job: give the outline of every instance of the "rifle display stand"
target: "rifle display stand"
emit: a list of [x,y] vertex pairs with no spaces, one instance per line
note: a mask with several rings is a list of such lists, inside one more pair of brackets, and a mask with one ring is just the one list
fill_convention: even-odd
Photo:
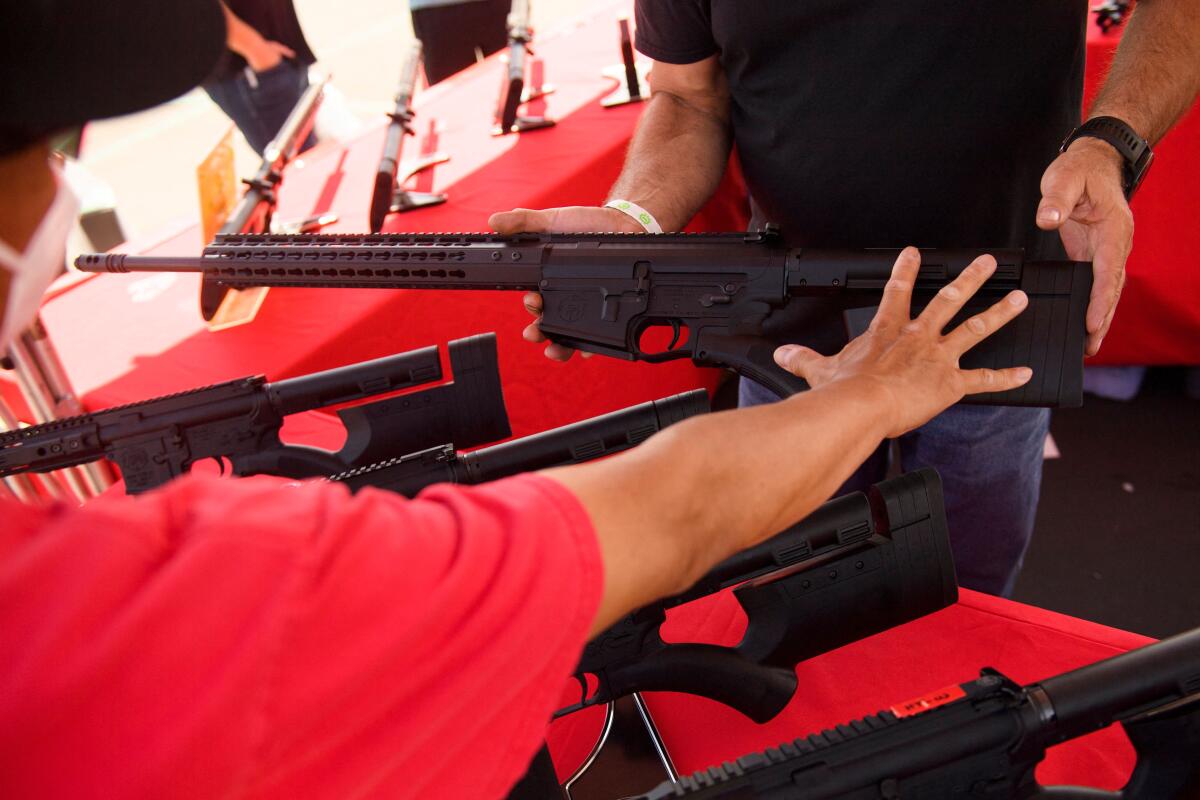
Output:
[[602,69],[602,76],[619,82],[621,86],[601,101],[602,107],[609,108],[632,103],[640,102],[649,98],[650,90],[647,80],[650,70],[649,63],[635,59],[628,18],[623,17],[618,19],[622,63]]
[[[540,100],[555,91],[555,86],[544,82],[544,64],[541,59],[530,59],[529,84],[522,89],[520,97],[520,105],[525,106]],[[513,124],[509,130],[505,130],[501,120],[498,115],[492,130],[492,136],[500,136],[512,133],[521,133],[554,126],[556,121],[542,114],[533,113],[525,114],[518,113]]]
[[392,203],[389,209],[389,213],[400,213],[418,208],[436,205],[446,202],[446,195],[440,193],[413,191],[404,190],[403,186],[412,177],[438,164],[447,162],[450,157],[443,153],[433,153],[420,157],[410,164],[402,165],[397,176],[397,188],[393,196]]
[[665,780],[678,781],[679,776],[641,694],[635,693],[608,705],[603,727],[597,742],[581,766],[562,786],[567,800],[610,800],[646,792]]

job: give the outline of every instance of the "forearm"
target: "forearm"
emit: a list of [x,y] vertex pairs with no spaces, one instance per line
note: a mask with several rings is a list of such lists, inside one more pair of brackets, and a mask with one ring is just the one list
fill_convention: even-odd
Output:
[[261,43],[262,37],[259,32],[235,15],[223,2],[221,6],[226,18],[226,28],[227,32],[226,41],[227,47],[237,53],[243,55],[255,46]]
[[684,589],[724,558],[763,540],[807,515],[828,498],[881,442],[887,429],[888,397],[868,379],[850,379],[769,405],[699,417],[673,426],[635,450],[604,461],[553,470],[547,473],[574,493],[588,510],[599,538],[606,571],[606,592],[596,629],[601,630],[630,609]]
[[1174,123],[1186,113],[1200,91],[1200,0],[1139,0],[1128,22],[1110,72],[1088,116],[1113,116],[1125,121],[1153,144],[1162,138]]
[[656,92],[651,99],[631,143],[622,173],[610,192],[610,197],[630,200],[651,211],[665,231],[679,231],[715,191],[721,179],[729,157],[731,138],[727,122],[711,112],[698,108],[670,92]]

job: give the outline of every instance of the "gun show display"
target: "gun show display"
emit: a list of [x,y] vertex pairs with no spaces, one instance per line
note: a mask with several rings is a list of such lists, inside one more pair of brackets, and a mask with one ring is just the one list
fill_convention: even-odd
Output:
[[511,10],[507,18],[508,44],[506,69],[503,76],[492,133],[497,136],[534,130],[553,126],[556,122],[543,115],[521,115],[521,106],[553,92],[553,87],[545,84],[543,78],[544,66],[540,60],[534,59],[532,49],[533,31],[530,20],[530,0],[512,0]]
[[369,214],[369,223],[371,232],[379,232],[388,213],[398,213],[421,207],[440,204],[447,200],[444,194],[410,191],[403,188],[406,181],[420,172],[450,159],[446,154],[437,153],[421,157],[398,174],[401,164],[401,153],[405,137],[413,134],[412,122],[415,116],[412,105],[422,61],[422,42],[414,40],[404,60],[392,111],[388,114],[389,120],[382,153],[375,175]]
[[411,497],[433,483],[477,484],[526,472],[588,461],[617,453],[635,446],[666,427],[687,418],[709,412],[708,394],[703,390],[694,390],[489,447],[462,454],[450,443],[333,475],[330,480],[346,484],[354,492],[368,486],[390,490]]
[[[684,798],[699,800],[816,800],[839,798],[919,798],[925,800],[964,798],[1094,800],[1191,800],[1200,796],[1200,628],[1024,687],[994,670],[986,668],[977,680],[946,687],[866,717],[707,769],[639,796],[637,800]],[[1136,766],[1125,787],[1113,792],[1081,787],[1040,786],[1034,772],[1049,748],[1119,722],[1137,754]]]
[[[323,76],[306,89],[272,141],[265,147],[261,164],[253,177],[244,181],[247,187],[233,213],[222,226],[221,233],[291,233],[310,232],[337,220],[336,214],[325,214],[290,223],[280,223],[274,219],[279,189],[287,165],[292,161],[311,134],[330,76]],[[202,283],[200,300],[201,312],[205,320],[214,320],[230,289],[206,278]]]
[[[76,267],[87,272],[201,272],[209,280],[233,288],[256,286],[539,291],[545,304],[540,329],[553,342],[589,352],[654,363],[689,357],[696,365],[728,368],[786,397],[807,387],[804,382],[773,363],[774,347],[789,340],[790,304],[794,298],[817,298],[837,309],[877,306],[899,250],[825,250],[785,247],[775,232],[740,234],[521,234],[511,237],[486,234],[295,235],[291,236],[221,235],[196,258],[96,254],[79,256]],[[915,313],[977,256],[990,252],[999,262],[994,274],[951,324],[956,324],[1018,287],[1029,295],[1029,306],[1020,316],[968,352],[961,361],[964,368],[1030,366],[1034,376],[1025,386],[1005,392],[969,395],[963,403],[1064,407],[1081,405],[1086,306],[1092,286],[1089,262],[1028,261],[1020,250],[925,250],[913,300]],[[643,337],[652,329],[671,329],[672,339],[665,349],[646,349]]]
[[0,479],[29,472],[38,473],[109,459],[119,467],[128,494],[142,493],[186,472],[201,459],[217,459],[235,475],[271,474],[296,478],[324,476],[383,459],[395,454],[419,451],[445,441],[454,441],[465,447],[496,441],[511,435],[500,387],[493,333],[452,341],[448,349],[454,381],[428,389],[342,409],[336,413],[347,430],[345,445],[337,452],[283,443],[278,436],[285,417],[297,413],[366,399],[441,380],[443,372],[437,347],[431,347],[289,379],[267,383],[263,376],[249,377],[92,413],[0,433]]

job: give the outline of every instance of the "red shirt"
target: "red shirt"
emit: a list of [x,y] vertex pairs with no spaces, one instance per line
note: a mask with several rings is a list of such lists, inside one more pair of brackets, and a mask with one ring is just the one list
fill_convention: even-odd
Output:
[[505,796],[536,751],[563,684],[579,656],[602,591],[602,565],[592,526],[582,506],[561,484],[539,476],[524,476],[474,488],[434,487],[412,501],[370,490],[351,498],[341,486],[260,477],[235,481],[191,476],[139,499],[108,495],[81,507],[30,508],[0,499],[0,796],[51,798],[401,797],[490,798]]

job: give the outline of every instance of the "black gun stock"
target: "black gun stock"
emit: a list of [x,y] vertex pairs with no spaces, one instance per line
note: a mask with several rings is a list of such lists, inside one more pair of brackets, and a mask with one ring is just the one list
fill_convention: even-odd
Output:
[[[556,717],[639,691],[676,691],[703,696],[731,706],[758,723],[774,718],[794,696],[797,686],[795,665],[807,659],[941,609],[956,601],[957,594],[939,477],[928,468],[877,484],[867,493],[854,493],[828,502],[803,521],[766,542],[723,562],[687,592],[642,608],[588,643],[575,673],[583,694],[580,703],[558,710]],[[733,593],[749,619],[743,639],[736,647],[664,643],[659,632],[669,609],[741,583]],[[595,677],[596,689],[588,695],[588,675]]]
[[[678,783],[664,783],[636,800],[662,800],[685,797],[700,800],[810,800],[874,798],[944,800],[963,798],[1074,800],[1195,800],[1200,797],[1200,629],[1024,687],[987,668],[978,680],[943,689],[858,720],[683,777]],[[1039,786],[1034,772],[1050,747],[1117,722],[1123,726],[1137,754],[1137,764],[1127,784],[1116,793],[1081,787]]]
[[[251,236],[221,235],[197,258],[108,255],[80,255],[76,266],[87,272],[203,272],[228,286],[293,286],[339,288],[406,288],[540,291],[545,305],[540,329],[553,341],[585,351],[654,363],[689,357],[698,365],[730,368],[784,396],[806,388],[805,383],[773,363],[775,345],[791,340],[795,297],[815,297],[845,311],[877,305],[898,250],[814,250],[784,247],[774,233],[746,234],[522,234],[511,237],[484,234]],[[1022,288],[1031,300],[1025,312],[963,356],[963,368],[1031,366],[1035,375],[1025,386],[1007,392],[967,396],[967,403],[1065,407],[1081,405],[1085,314],[1091,286],[1090,263],[1026,261],[1020,250],[923,250],[923,265],[913,299],[916,311],[978,255],[989,252],[999,261],[997,271],[951,324],[982,310],[1012,289]],[[657,327],[673,328],[675,337],[665,351],[646,351],[642,334]]]
[[346,484],[353,492],[368,487],[382,488],[412,497],[428,486],[437,483],[478,484],[522,473],[596,459],[631,448],[667,426],[709,410],[708,396],[704,390],[694,390],[500,444],[466,453],[458,453],[451,443],[333,475],[330,480]]
[[338,411],[349,433],[344,447],[336,452],[282,443],[278,435],[286,415],[389,393],[438,380],[443,376],[437,347],[431,347],[268,384],[262,376],[249,377],[0,434],[0,477],[29,472],[45,472],[109,457],[119,466],[128,494],[142,493],[190,470],[192,464],[205,459],[228,461],[232,473],[241,476],[264,473],[296,478],[323,476],[393,453],[399,448],[420,449],[449,437],[480,444],[508,437],[510,431],[499,385],[493,333],[450,342],[450,356],[455,379],[452,383]]
[[[269,233],[271,229],[272,221],[278,198],[277,194],[286,166],[293,160],[313,129],[328,78],[325,77],[309,86],[301,96],[273,140],[265,147],[260,165],[253,178],[244,179],[246,190],[231,215],[220,229],[221,234]],[[216,314],[229,289],[205,276],[201,286],[200,302],[202,317],[210,321]]]

